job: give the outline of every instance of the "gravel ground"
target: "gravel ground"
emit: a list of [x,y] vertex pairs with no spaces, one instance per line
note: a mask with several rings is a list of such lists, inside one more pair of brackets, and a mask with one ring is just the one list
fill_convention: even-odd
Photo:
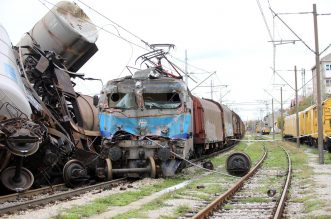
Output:
[[[288,202],[287,211],[287,218],[309,218],[322,216],[325,218],[331,217],[331,207],[327,204],[318,206],[312,211],[308,213],[305,213],[305,205],[297,199],[303,199],[308,196],[316,197],[318,199],[323,203],[328,203],[331,199],[331,164],[326,164],[322,165],[318,164],[318,155],[312,153],[307,150],[306,153],[308,157],[309,165],[312,169],[313,173],[312,178],[308,183],[304,183],[299,179],[293,178],[291,189],[291,200],[296,200]],[[12,215],[3,216],[3,218],[13,218],[17,219],[30,218],[36,219],[43,218],[53,218],[66,209],[85,204],[96,198],[122,192],[132,191],[143,186],[155,184],[160,182],[164,179],[150,179],[146,178],[146,179],[132,183],[132,188],[128,188],[128,185],[124,185],[105,191],[93,191],[72,199],[68,201],[64,201],[48,205],[39,209],[33,209],[29,211],[22,212]],[[201,200],[192,198],[190,198],[189,192],[186,195],[172,199],[166,200],[161,208],[150,210],[145,214],[144,218],[159,218],[167,215],[169,218],[174,217],[176,208],[181,205],[188,206],[193,210],[201,204]],[[161,197],[165,193],[159,192],[123,207],[111,207],[108,212],[92,217],[93,218],[107,218],[116,217],[115,212],[123,213],[134,209],[138,209],[145,204]],[[197,177],[195,174],[195,167],[185,170],[186,174],[192,174],[192,178]],[[121,190],[124,186],[125,190]],[[313,184],[313,189],[311,188]]]
[[[304,151],[308,158],[308,166],[312,171],[311,178],[305,179],[303,180],[297,177],[293,177],[292,179],[290,196],[291,198],[287,204],[286,211],[286,218],[331,218],[331,207],[327,204],[322,203],[329,203],[331,199],[331,164],[319,164],[318,159],[318,155],[311,152],[313,151],[316,152],[317,149],[309,149]],[[302,174],[302,171],[295,169],[293,174],[298,176],[298,175]]]
[[[309,166],[312,167],[314,173],[313,176],[313,181],[314,187],[313,191],[322,202],[323,203],[330,203],[331,199],[331,164],[322,164],[322,165],[318,163],[318,155],[309,153],[308,155],[309,161]],[[331,208],[329,204],[326,204],[326,206],[321,206],[319,209],[315,210],[308,215],[310,216],[327,216],[331,219]],[[329,152],[324,152],[327,153]]]
[[71,200],[67,201],[61,201],[51,204],[45,206],[38,209],[32,209],[28,211],[22,211],[15,214],[1,216],[3,218],[18,219],[25,219],[29,218],[34,219],[41,219],[54,217],[63,211],[70,208],[77,206],[86,204],[95,199],[100,197],[107,196],[113,194],[120,193],[128,191],[132,191],[143,186],[150,185],[157,183],[164,179],[151,179],[147,178],[145,179],[128,184],[120,185],[110,190],[103,191],[97,190],[86,193],[80,196],[75,197]]

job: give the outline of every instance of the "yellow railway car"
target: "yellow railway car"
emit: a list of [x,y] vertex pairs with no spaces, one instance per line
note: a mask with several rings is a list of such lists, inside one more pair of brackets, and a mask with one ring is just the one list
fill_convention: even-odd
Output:
[[261,133],[263,135],[269,135],[271,131],[271,129],[270,128],[266,126],[261,128],[260,124],[259,126],[258,124],[256,127],[256,133]]
[[295,138],[297,137],[296,128],[296,114],[291,114],[293,115],[286,116],[284,119],[284,138],[286,139]]
[[[312,105],[299,113],[299,131],[300,141],[307,144],[317,146],[318,135],[317,114],[317,105]],[[322,104],[322,114],[323,130],[323,134],[324,148],[331,152],[331,98],[327,98]],[[293,115],[286,116],[284,120],[284,138],[297,138],[296,129],[296,114],[291,114]]]

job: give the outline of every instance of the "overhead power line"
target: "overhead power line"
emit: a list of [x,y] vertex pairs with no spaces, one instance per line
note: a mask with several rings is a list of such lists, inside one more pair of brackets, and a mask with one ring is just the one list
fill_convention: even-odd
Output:
[[[116,34],[104,28],[104,26],[96,25],[98,24],[93,23],[87,19],[81,18],[83,21],[88,23],[94,26],[100,30],[102,30],[107,33],[120,39],[123,40],[128,43],[146,51],[149,52],[154,49],[148,42],[135,34],[117,23],[101,13],[96,10],[82,1],[78,0],[79,2],[87,7],[113,24],[118,34]],[[120,35],[119,32],[116,27],[117,27],[123,30],[139,40],[141,42],[150,49],[148,49],[129,40]],[[45,2],[54,7],[58,7],[57,5],[47,0],[37,0],[42,4],[50,11],[52,10],[46,6]],[[195,66],[189,63],[186,63],[190,66],[196,69],[200,70],[209,74],[212,74],[213,72],[205,70],[205,69]],[[184,63],[185,61],[173,56],[174,55],[169,54],[170,57],[176,60]],[[73,13],[67,10],[62,9],[68,13],[73,15]]]
[[279,19],[294,35],[305,45],[308,49],[314,53],[315,53],[315,51],[309,47],[307,43],[302,39],[299,36],[294,30],[292,30],[290,26],[281,18],[280,17],[276,12],[275,13],[271,7],[269,8],[273,15]]
[[271,40],[272,41],[273,41],[273,37],[272,35],[269,27],[267,21],[263,12],[263,10],[259,1],[260,0],[256,0],[258,6],[264,22],[266,26],[269,36]]
[[[123,37],[105,29],[101,26],[97,25],[90,21],[86,19],[83,18],[79,18],[82,20],[104,31],[107,33],[112,35],[129,43],[144,50],[149,51],[151,51],[133,42]],[[44,2],[46,2],[47,3],[53,6],[58,8],[58,6],[57,5],[50,2],[46,0],[38,0],[41,4],[42,4],[50,11],[52,10],[50,9],[49,9]],[[62,8],[62,10],[74,16],[75,15],[71,12]],[[41,1],[45,1],[43,2]]]
[[82,1],[80,0],[78,0],[79,2],[87,7],[91,10],[93,11],[104,18],[112,23],[123,30],[130,34],[141,41],[142,42],[147,46],[152,49],[153,49],[149,43],[133,33],[120,25],[109,18],[93,8]]
[[311,14],[314,12],[279,12],[276,14],[281,15],[298,15],[307,14]]
[[[147,46],[153,50],[156,49],[150,45],[148,42],[135,34],[117,23],[93,8],[89,5],[80,0],[78,0],[79,2],[87,7],[91,10],[93,11],[104,18],[112,23],[126,32],[130,34],[142,42]],[[193,65],[189,63],[186,63],[190,66],[197,69],[205,72],[209,74],[213,73],[212,72]],[[185,63],[185,61],[175,57],[171,55],[168,55],[172,58],[183,63]]]

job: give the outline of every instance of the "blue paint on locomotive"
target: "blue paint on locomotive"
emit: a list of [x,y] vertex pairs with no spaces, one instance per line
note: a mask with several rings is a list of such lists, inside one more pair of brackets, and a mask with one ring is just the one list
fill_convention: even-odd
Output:
[[99,113],[99,117],[100,131],[102,136],[108,138],[115,134],[116,132],[120,131],[124,131],[132,134],[138,136],[160,136],[167,137],[173,139],[188,139],[190,135],[191,115],[187,113],[183,114],[167,116],[147,117],[134,118],[120,117],[107,113]]

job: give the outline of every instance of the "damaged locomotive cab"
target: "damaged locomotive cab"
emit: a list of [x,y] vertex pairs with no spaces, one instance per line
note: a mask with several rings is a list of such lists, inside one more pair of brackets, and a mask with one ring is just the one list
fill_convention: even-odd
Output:
[[181,163],[180,157],[185,158],[189,158],[193,149],[186,147],[192,139],[190,134],[192,131],[190,110],[185,107],[191,108],[192,103],[184,103],[185,97],[188,93],[184,82],[175,78],[163,76],[152,68],[144,70],[138,71],[131,77],[113,80],[108,82],[101,95],[99,104],[100,108],[100,133],[108,140],[103,143],[105,150],[108,150],[108,156],[112,163],[112,173],[116,175],[125,175],[133,177],[155,176],[158,174],[164,176],[170,176],[175,174]]

